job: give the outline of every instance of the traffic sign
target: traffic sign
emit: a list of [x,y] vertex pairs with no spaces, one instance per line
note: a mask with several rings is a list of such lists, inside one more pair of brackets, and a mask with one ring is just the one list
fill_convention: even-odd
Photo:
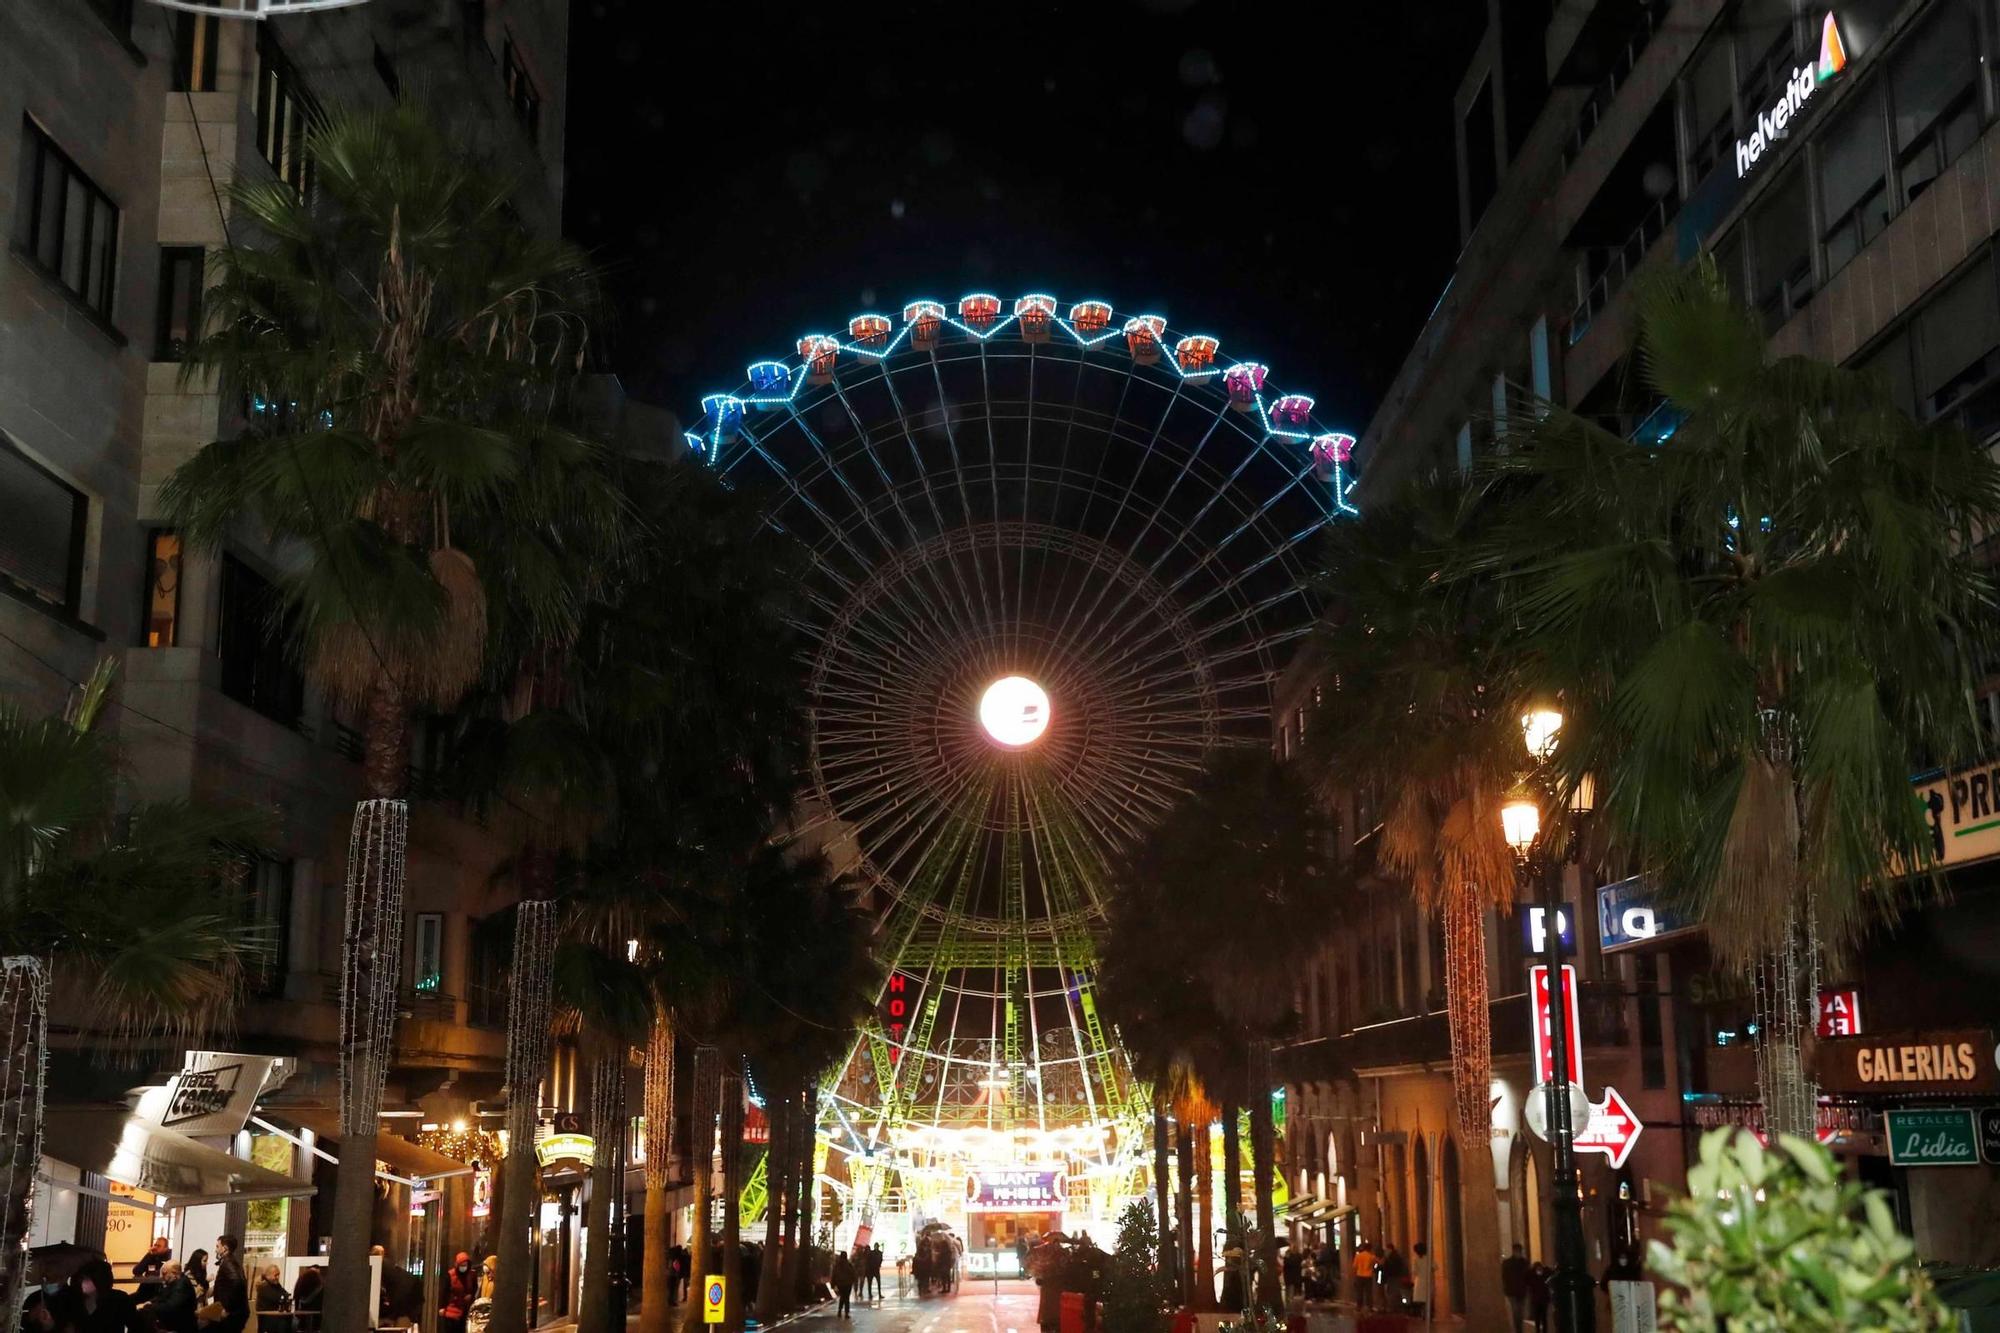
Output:
[[[1530,970],[1531,1021],[1534,1029],[1535,1081],[1539,1086],[1553,1079],[1552,1030],[1550,1019],[1550,989],[1546,965],[1534,965]],[[1568,1081],[1579,1086],[1583,1083],[1580,1028],[1578,1019],[1575,968],[1566,964],[1562,966],[1562,990]]]
[[[1531,1090],[1524,1104],[1525,1115],[1532,1132],[1545,1141],[1549,1141],[1548,1112],[1548,1086],[1542,1083]],[[1567,1084],[1572,1132],[1580,1132],[1590,1118],[1592,1108],[1584,1091],[1578,1084]]]
[[704,1300],[703,1323],[708,1324],[718,1324],[724,1322],[724,1315],[726,1291],[726,1277],[721,1275],[710,1275],[704,1279]]
[[1591,1106],[1587,1125],[1576,1134],[1573,1144],[1576,1151],[1600,1153],[1610,1159],[1609,1164],[1614,1171],[1625,1164],[1642,1131],[1642,1126],[1638,1117],[1615,1089],[1607,1085],[1603,1104]]

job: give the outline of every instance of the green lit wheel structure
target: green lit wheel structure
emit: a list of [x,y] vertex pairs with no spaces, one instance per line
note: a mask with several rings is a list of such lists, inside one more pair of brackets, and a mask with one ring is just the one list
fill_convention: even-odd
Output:
[[[892,972],[881,1006],[821,1101],[829,1177],[855,1218],[890,1211],[943,1215],[967,1168],[1006,1163],[1068,1170],[1071,1214],[1104,1218],[1144,1181],[1146,1099],[1097,1009],[1092,975],[1107,869],[1122,843],[1145,835],[1215,745],[1268,743],[1271,682],[1314,619],[1308,567],[1314,535],[1351,509],[1350,437],[1318,427],[1306,396],[1267,389],[1265,367],[1221,359],[1215,338],[1174,336],[1157,316],[1122,316],[1104,303],[971,295],[955,305],[913,301],[901,316],[857,315],[842,335],[807,335],[792,358],[755,363],[738,391],[709,396],[687,443],[732,484],[768,497],[768,519],[811,552],[804,630],[810,642],[813,737],[807,785],[810,833],[866,879]],[[1014,697],[991,725],[981,712],[989,686],[1014,676],[1041,687]]]

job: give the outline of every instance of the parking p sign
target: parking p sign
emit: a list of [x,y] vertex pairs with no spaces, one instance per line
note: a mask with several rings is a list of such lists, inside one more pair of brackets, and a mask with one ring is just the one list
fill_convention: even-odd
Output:
[[710,1275],[704,1279],[704,1305],[703,1320],[705,1324],[718,1324],[723,1323],[726,1293],[726,1278],[721,1275]]

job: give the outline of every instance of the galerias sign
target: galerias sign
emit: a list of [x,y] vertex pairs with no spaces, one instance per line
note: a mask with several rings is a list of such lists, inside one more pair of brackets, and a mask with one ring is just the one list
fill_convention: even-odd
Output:
[[1993,1036],[1987,1029],[1961,1029],[1920,1033],[1884,1034],[1822,1041],[1818,1044],[1817,1073],[1823,1090],[1842,1093],[1988,1093],[2000,1091],[2000,1066],[1996,1066]]

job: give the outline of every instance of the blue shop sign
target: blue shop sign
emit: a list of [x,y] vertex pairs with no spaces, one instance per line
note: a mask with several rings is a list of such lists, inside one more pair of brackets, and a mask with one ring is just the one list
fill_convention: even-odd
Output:
[[1684,922],[1672,908],[1658,901],[1656,890],[1642,875],[1600,887],[1597,892],[1601,951],[1608,953],[1679,934],[1695,928],[1692,924]]
[[[1538,959],[1543,956],[1546,945],[1544,923],[1548,913],[1546,908],[1539,904],[1516,904],[1515,912],[1523,941],[1524,953],[1530,957]],[[1560,954],[1564,957],[1574,957],[1576,952],[1574,913],[1566,906],[1556,912]]]

